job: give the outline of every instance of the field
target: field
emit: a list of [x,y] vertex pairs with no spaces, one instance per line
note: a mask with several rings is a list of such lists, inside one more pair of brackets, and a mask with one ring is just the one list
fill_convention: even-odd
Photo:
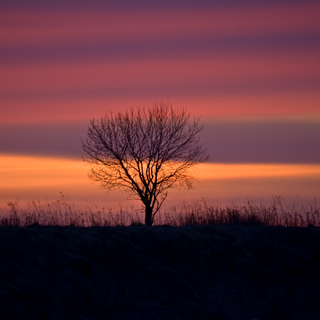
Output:
[[[0,231],[0,302],[1,318],[6,319],[156,319],[261,319],[320,319],[320,229],[316,226],[319,222],[317,207],[309,209],[309,218],[300,218],[298,213],[281,212],[281,208],[265,207],[265,211],[258,213],[258,207],[234,208],[226,208],[210,212],[207,205],[207,213],[194,210],[205,206],[203,201],[188,208],[190,212],[162,215],[162,219],[172,223],[147,227],[139,224],[136,217],[129,214],[131,226],[120,226],[129,217],[120,212],[113,214],[113,222],[119,226],[105,226],[107,221],[98,214],[94,221],[87,212],[87,222],[96,226],[83,227],[74,209],[65,207],[61,201],[50,206],[38,204],[38,215],[31,211],[28,215],[39,221],[28,220],[33,223],[23,227],[28,211],[18,211],[14,202],[10,207],[10,215],[2,220]],[[309,225],[304,227],[290,226],[295,221]],[[65,226],[57,225],[59,217],[64,217]]]
[[231,225],[227,226],[149,227],[142,226],[120,227],[58,227],[33,225],[25,228],[0,227],[0,267],[1,279],[0,300],[1,318],[6,319],[208,319],[320,319],[319,299],[320,295],[320,230],[316,228],[296,228]]

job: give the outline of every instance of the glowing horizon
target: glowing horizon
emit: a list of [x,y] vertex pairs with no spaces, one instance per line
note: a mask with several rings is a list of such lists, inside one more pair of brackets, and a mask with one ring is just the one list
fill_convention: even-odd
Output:
[[[0,186],[0,208],[5,208],[7,201],[15,201],[18,197],[22,202],[22,208],[28,202],[40,200],[49,202],[58,200],[60,192],[71,198],[70,202],[82,208],[92,203],[109,208],[116,208],[120,203],[137,206],[139,203],[126,200],[127,196],[126,192],[112,191],[107,193],[96,183],[91,182],[87,176],[88,167],[80,160],[61,159],[57,158],[8,155],[0,155],[0,161],[3,165],[0,170],[1,179]],[[199,164],[198,169],[198,181],[194,183],[195,189],[190,191],[176,189],[169,191],[169,204],[182,202],[185,198],[199,199],[203,197],[208,197],[212,199],[218,199],[231,200],[237,198],[242,201],[251,197],[255,199],[270,198],[275,195],[280,195],[291,199],[301,196],[311,202],[320,195],[320,164],[309,165],[303,164]],[[283,185],[287,188],[282,190]],[[276,186],[280,183],[280,188]]]

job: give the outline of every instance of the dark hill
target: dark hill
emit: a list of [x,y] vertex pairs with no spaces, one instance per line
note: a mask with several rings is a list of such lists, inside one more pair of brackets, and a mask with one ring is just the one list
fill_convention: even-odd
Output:
[[142,226],[122,227],[56,227],[34,225],[24,228],[0,227],[0,319],[187,319],[320,319],[320,229],[249,226],[234,226],[146,227]]

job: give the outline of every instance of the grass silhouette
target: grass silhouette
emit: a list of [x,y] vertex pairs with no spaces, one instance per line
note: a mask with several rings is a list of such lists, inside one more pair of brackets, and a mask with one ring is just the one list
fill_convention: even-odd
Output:
[[[214,202],[207,198],[204,198],[180,204],[170,208],[169,210],[163,210],[155,216],[154,225],[186,226],[189,225],[217,225],[232,224],[274,226],[297,227],[320,226],[320,209],[315,200],[313,205],[297,207],[294,203],[289,207],[285,205],[285,199],[280,196],[275,196],[269,205],[256,204],[252,201],[248,200],[246,205],[228,205],[224,207],[220,207]],[[140,225],[144,220],[144,214],[132,208],[124,210],[120,207],[118,211],[103,208],[99,210],[95,205],[79,210],[75,206],[68,203],[68,198],[61,194],[61,199],[54,202],[42,204],[39,200],[30,202],[27,209],[19,209],[18,201],[14,202],[8,202],[8,210],[3,209],[0,218],[0,226],[13,226],[22,227],[34,224],[57,226],[63,226],[72,225],[81,227],[100,226],[119,226]]]

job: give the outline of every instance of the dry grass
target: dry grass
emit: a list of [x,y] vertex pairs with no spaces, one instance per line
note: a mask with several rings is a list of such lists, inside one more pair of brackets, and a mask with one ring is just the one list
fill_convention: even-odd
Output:
[[[207,226],[235,224],[251,225],[297,227],[320,226],[320,209],[315,200],[313,205],[305,206],[298,206],[294,204],[287,206],[284,198],[277,196],[272,198],[269,205],[259,204],[249,200],[246,205],[239,205],[235,204],[219,207],[217,203],[209,199],[205,198],[188,202],[184,202],[167,210],[162,210],[155,216],[154,225],[165,225],[176,226],[199,225]],[[0,226],[11,226],[24,227],[29,225],[36,224],[47,226],[65,226],[72,225],[80,227],[105,226],[118,226],[139,225],[143,223],[144,219],[143,211],[137,210],[133,208],[124,210],[120,207],[118,211],[102,208],[101,210],[95,205],[89,206],[85,209],[79,210],[75,206],[68,203],[68,198],[61,194],[61,199],[50,203],[42,203],[39,201],[31,201],[26,209],[20,209],[18,201],[14,202],[8,202],[8,209],[1,209]]]
[[179,206],[172,208],[170,215],[166,215],[166,223],[175,226],[198,225],[214,225],[235,224],[273,226],[298,227],[320,226],[320,209],[315,200],[313,205],[306,206],[298,206],[294,204],[287,206],[284,198],[280,196],[272,197],[270,205],[256,204],[255,202],[248,200],[246,205],[239,205],[235,204],[221,208],[214,202],[209,199],[204,198],[191,202],[186,202]]

